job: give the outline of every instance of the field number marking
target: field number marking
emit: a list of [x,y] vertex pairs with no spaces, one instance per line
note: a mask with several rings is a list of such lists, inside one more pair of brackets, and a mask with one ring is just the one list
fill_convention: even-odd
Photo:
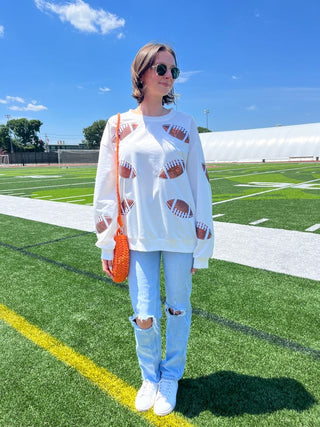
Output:
[[162,427],[169,426],[179,427],[180,426],[192,426],[183,417],[173,413],[165,417],[159,417],[154,414],[152,410],[145,412],[136,412],[134,400],[137,390],[104,368],[100,367],[86,357],[80,354],[31,323],[21,316],[4,305],[0,303],[0,318],[28,339],[38,346],[44,349],[62,362],[75,369],[83,376],[88,379],[104,391],[108,393],[111,397],[137,414],[147,419],[151,424]]

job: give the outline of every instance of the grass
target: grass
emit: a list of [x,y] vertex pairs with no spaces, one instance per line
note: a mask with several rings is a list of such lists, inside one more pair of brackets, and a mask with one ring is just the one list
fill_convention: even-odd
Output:
[[[247,224],[265,217],[269,220],[258,226],[291,230],[304,231],[315,224],[319,223],[320,199],[320,163],[303,163],[271,164],[267,163],[242,165],[234,164],[209,166],[209,176],[212,189],[213,215],[222,214],[215,220],[220,221]],[[96,170],[96,166],[86,167],[59,168],[55,167],[35,168],[30,167],[20,168],[0,168],[0,194],[9,194],[40,199],[91,205],[93,201],[93,193]],[[284,183],[295,185],[305,183],[303,187],[279,189],[279,185]],[[238,197],[253,195],[255,196],[232,200]],[[313,231],[319,235],[320,229]]]
[[[176,413],[186,417],[191,423],[201,426],[279,426],[292,425],[319,426],[320,412],[319,368],[320,352],[318,333],[319,282],[290,276],[211,259],[209,270],[199,271],[194,277],[192,302],[195,312],[193,316],[186,371],[180,383]],[[140,386],[140,373],[136,357],[133,331],[128,320],[132,310],[126,285],[115,285],[106,278],[101,271],[99,250],[94,246],[95,238],[93,234],[1,215],[0,268],[4,273],[0,288],[0,301],[38,327],[111,372],[136,389]],[[1,347],[0,362],[0,425],[7,426],[140,426],[151,425],[137,414],[126,409],[81,375],[29,341],[0,320]]]
[[[319,282],[271,272],[217,260],[210,260],[210,269],[198,271],[193,280],[192,304],[194,309],[185,376],[180,382],[176,411],[191,423],[201,426],[318,426],[320,417],[319,365],[320,355],[318,309],[320,303]],[[0,267],[3,275],[0,286],[0,302],[24,317],[30,322],[137,389],[141,385],[140,372],[136,358],[133,331],[128,320],[132,310],[126,285],[115,285],[104,276],[100,264],[100,254],[93,234],[7,216],[0,215],[1,226],[0,247]],[[1,352],[0,357],[0,426],[142,426],[151,424],[138,414],[129,410],[83,376],[25,338],[0,319]],[[303,231],[320,221],[320,165],[316,163],[281,164],[214,165],[208,169],[212,191],[213,214],[224,214],[217,221],[247,224],[261,218],[270,219],[258,226]],[[0,168],[0,194],[6,194],[81,204],[92,204],[96,167],[56,168],[24,168]],[[277,189],[284,183],[290,183],[294,188]],[[165,316],[162,317],[162,331],[164,335]],[[300,188],[295,185],[307,182]]]

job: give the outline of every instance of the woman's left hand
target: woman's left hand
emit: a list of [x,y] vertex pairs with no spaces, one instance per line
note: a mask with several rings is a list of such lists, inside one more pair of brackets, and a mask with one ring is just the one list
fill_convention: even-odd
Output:
[[194,275],[197,270],[196,268],[192,268],[191,270],[191,274]]

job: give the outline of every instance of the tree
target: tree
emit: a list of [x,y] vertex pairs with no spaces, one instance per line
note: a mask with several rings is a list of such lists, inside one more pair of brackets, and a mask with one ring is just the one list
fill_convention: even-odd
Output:
[[10,142],[11,140],[9,132],[9,128],[5,125],[1,124],[0,127],[0,149],[1,147],[4,151],[9,152],[11,151],[11,146]]
[[14,136],[13,141],[14,147],[14,151],[22,151],[26,150],[35,151],[44,151],[44,144],[39,143],[39,138],[37,134],[40,130],[40,128],[43,123],[39,120],[28,120],[24,118],[19,119],[12,119],[7,122],[7,127],[13,132]]
[[200,127],[199,125],[198,130],[198,132],[201,133],[213,132],[209,129],[204,127]]
[[43,140],[41,139],[36,140],[38,141],[34,141],[34,151],[39,152],[44,152],[45,150],[45,144]]
[[107,120],[98,120],[94,122],[93,123],[93,124],[88,127],[83,129],[83,133],[85,137],[84,143],[85,143],[89,150],[90,149],[97,149],[100,147],[100,143]]

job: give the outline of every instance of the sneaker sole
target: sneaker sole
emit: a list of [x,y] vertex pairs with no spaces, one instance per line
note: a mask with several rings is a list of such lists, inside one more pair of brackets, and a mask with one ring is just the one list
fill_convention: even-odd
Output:
[[173,408],[167,411],[163,412],[161,412],[154,410],[154,413],[159,416],[164,416],[169,415],[172,411],[173,413],[173,411],[175,407],[173,407]]

